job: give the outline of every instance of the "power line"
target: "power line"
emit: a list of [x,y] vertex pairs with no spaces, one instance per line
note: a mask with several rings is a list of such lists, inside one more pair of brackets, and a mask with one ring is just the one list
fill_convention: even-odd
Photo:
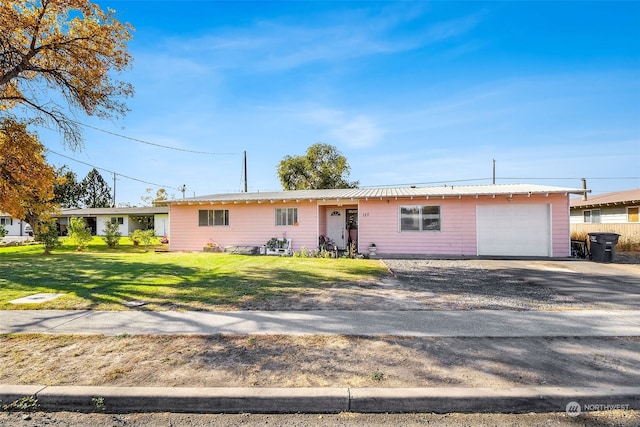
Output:
[[578,180],[582,179],[593,180],[623,180],[640,179],[640,177],[593,177],[584,176],[580,177],[535,177],[531,178],[513,177],[504,177],[502,178],[498,177],[495,179],[510,180]]
[[141,139],[135,138],[120,134],[76,121],[71,121],[78,125],[114,136],[125,139],[145,144],[162,148],[172,150],[196,154],[213,155],[238,155],[241,153],[227,152],[211,152],[192,150],[181,148],[164,145],[147,141]]
[[56,152],[49,149],[46,151],[59,156],[85,165],[103,171],[125,178],[142,183],[152,185],[157,187],[174,189],[182,192],[181,188],[171,186],[163,185],[147,181],[132,177],[106,169],[106,168],[99,167],[89,163],[79,160],[73,158]]
[[[640,179],[640,177],[594,177],[583,176],[579,177],[530,177],[526,178],[522,177],[496,177],[496,180],[509,180],[513,181],[522,180],[579,180],[583,179],[592,180],[629,180]],[[492,181],[491,176],[486,178],[476,178],[452,180],[448,180],[424,182],[403,183],[375,185],[364,185],[360,188],[400,187],[418,185],[429,185],[444,184],[465,182]]]

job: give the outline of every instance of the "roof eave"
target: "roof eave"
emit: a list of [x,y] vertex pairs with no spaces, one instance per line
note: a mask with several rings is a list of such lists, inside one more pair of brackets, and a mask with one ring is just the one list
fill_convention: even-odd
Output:
[[582,195],[592,190],[564,189],[558,190],[526,191],[494,192],[472,192],[464,193],[446,192],[425,194],[390,194],[378,195],[338,197],[316,196],[311,195],[306,197],[282,197],[256,198],[218,199],[214,198],[192,199],[167,201],[165,205],[188,205],[221,204],[283,203],[309,201],[334,201],[338,202],[377,199],[381,200],[392,199],[442,198],[454,198],[469,197],[473,198],[482,197],[513,196],[525,196],[542,195],[547,196],[553,194],[562,194],[566,196],[570,194],[575,194]]

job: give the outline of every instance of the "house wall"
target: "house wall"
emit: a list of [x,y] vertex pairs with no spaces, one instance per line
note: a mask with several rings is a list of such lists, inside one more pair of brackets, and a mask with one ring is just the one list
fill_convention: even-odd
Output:
[[7,236],[26,236],[25,228],[29,224],[18,219],[7,216],[0,216],[0,222],[8,232]]
[[[473,197],[435,199],[371,200],[359,202],[359,226],[360,250],[362,251],[371,243],[376,243],[378,255],[452,255],[477,256],[476,221],[476,206],[508,203],[519,204],[549,204],[551,208],[551,244],[552,256],[561,257],[570,255],[569,215],[568,198],[562,195],[536,196],[514,196],[511,202],[507,201],[505,195],[494,198],[482,196],[477,199]],[[437,205],[441,207],[441,231],[399,232],[399,207],[404,205]]]
[[125,215],[96,215],[96,235],[101,236],[105,235],[105,221],[110,222],[113,217],[117,218],[122,216],[123,220],[123,224],[118,226],[118,231],[124,236],[129,236],[128,227],[128,217]]
[[[283,238],[291,238],[293,251],[298,251],[304,246],[308,248],[316,248],[318,244],[317,238],[318,222],[317,206],[315,202],[303,201],[287,203],[214,204],[188,205],[170,205],[171,230],[170,243],[170,250],[187,251],[201,251],[208,242],[215,242],[219,247],[232,246],[262,246],[272,237]],[[198,226],[198,211],[203,209],[229,209],[229,226]],[[294,207],[298,209],[298,226],[275,226],[275,208]]]
[[628,224],[627,206],[616,206],[614,207],[604,207],[588,209],[581,209],[575,208],[571,210],[570,219],[572,224],[588,224],[584,222],[584,210],[600,210],[601,214],[600,221],[601,224]]
[[570,230],[569,215],[570,211],[569,204],[569,198],[561,195],[549,196],[552,200],[551,204],[552,246],[552,256],[557,257],[566,257],[571,256],[571,245]]
[[[376,243],[379,255],[448,255],[477,256],[476,209],[477,205],[514,204],[545,204],[550,206],[551,224],[551,255],[557,257],[570,256],[569,201],[567,196],[550,194],[549,196],[540,195],[524,196],[514,195],[510,202],[506,196],[490,197],[486,196],[454,198],[386,199],[359,200],[358,205],[358,231],[359,251],[365,252],[370,243]],[[275,203],[170,205],[171,228],[170,249],[184,251],[201,251],[208,242],[216,242],[220,247],[231,246],[261,246],[273,237],[291,237],[294,251],[299,251],[301,247],[316,248],[318,244],[318,237],[326,228],[326,206],[317,206],[316,202],[303,201],[287,203]],[[441,207],[441,231],[399,232],[399,208],[404,205],[437,205]],[[229,209],[229,226],[198,227],[198,213],[199,209]],[[275,226],[275,208],[298,207],[298,226]]]
[[154,228],[156,236],[162,237],[163,236],[167,236],[170,234],[169,219],[169,214],[154,214]]
[[[361,251],[372,243],[376,244],[378,254],[432,254],[453,255],[476,254],[475,219],[475,204],[466,202],[461,199],[431,199],[427,200],[423,199],[405,200],[375,200],[361,201],[359,208],[359,234]],[[399,207],[407,205],[439,205],[441,214],[441,231],[431,231],[399,232]]]

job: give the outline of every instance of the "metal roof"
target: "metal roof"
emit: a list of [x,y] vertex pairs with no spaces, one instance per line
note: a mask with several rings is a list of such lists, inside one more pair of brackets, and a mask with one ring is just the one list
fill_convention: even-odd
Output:
[[370,188],[302,190],[270,192],[234,193],[208,195],[204,196],[171,200],[165,203],[178,205],[220,202],[247,202],[274,201],[325,200],[355,200],[375,198],[382,198],[439,197],[465,196],[551,194],[583,194],[586,190],[580,189],[527,184],[495,184],[491,185],[454,186],[448,185],[428,187]]
[[570,202],[570,208],[581,208],[616,205],[636,205],[640,204],[640,188],[629,190],[607,193],[593,196],[589,196],[588,200],[576,199],[572,199]]

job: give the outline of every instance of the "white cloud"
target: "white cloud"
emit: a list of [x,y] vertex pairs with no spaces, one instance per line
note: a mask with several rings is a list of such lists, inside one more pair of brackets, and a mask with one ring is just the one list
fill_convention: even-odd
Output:
[[320,127],[319,131],[331,139],[330,143],[339,143],[354,148],[362,148],[374,146],[384,137],[384,132],[377,124],[374,119],[364,114],[352,114],[343,111],[324,108],[311,107],[302,110],[297,114],[300,119]]
[[367,147],[374,145],[381,139],[383,133],[371,119],[363,115],[358,115],[349,119],[348,119],[334,129],[333,128],[332,134],[339,140],[352,147],[360,148]]
[[[190,38],[173,38],[165,41],[165,48],[172,51],[209,57],[211,62],[220,67],[254,72],[259,71],[268,72],[288,70],[315,63],[342,61],[374,55],[409,51],[427,45],[442,42],[469,32],[481,21],[483,14],[478,13],[447,21],[431,23],[422,22],[426,17],[423,6],[412,4],[395,4],[382,9],[359,9],[313,17],[301,22],[301,18],[257,21],[248,27],[230,30],[214,30],[208,34]],[[414,30],[407,31],[407,24],[413,24]]]

